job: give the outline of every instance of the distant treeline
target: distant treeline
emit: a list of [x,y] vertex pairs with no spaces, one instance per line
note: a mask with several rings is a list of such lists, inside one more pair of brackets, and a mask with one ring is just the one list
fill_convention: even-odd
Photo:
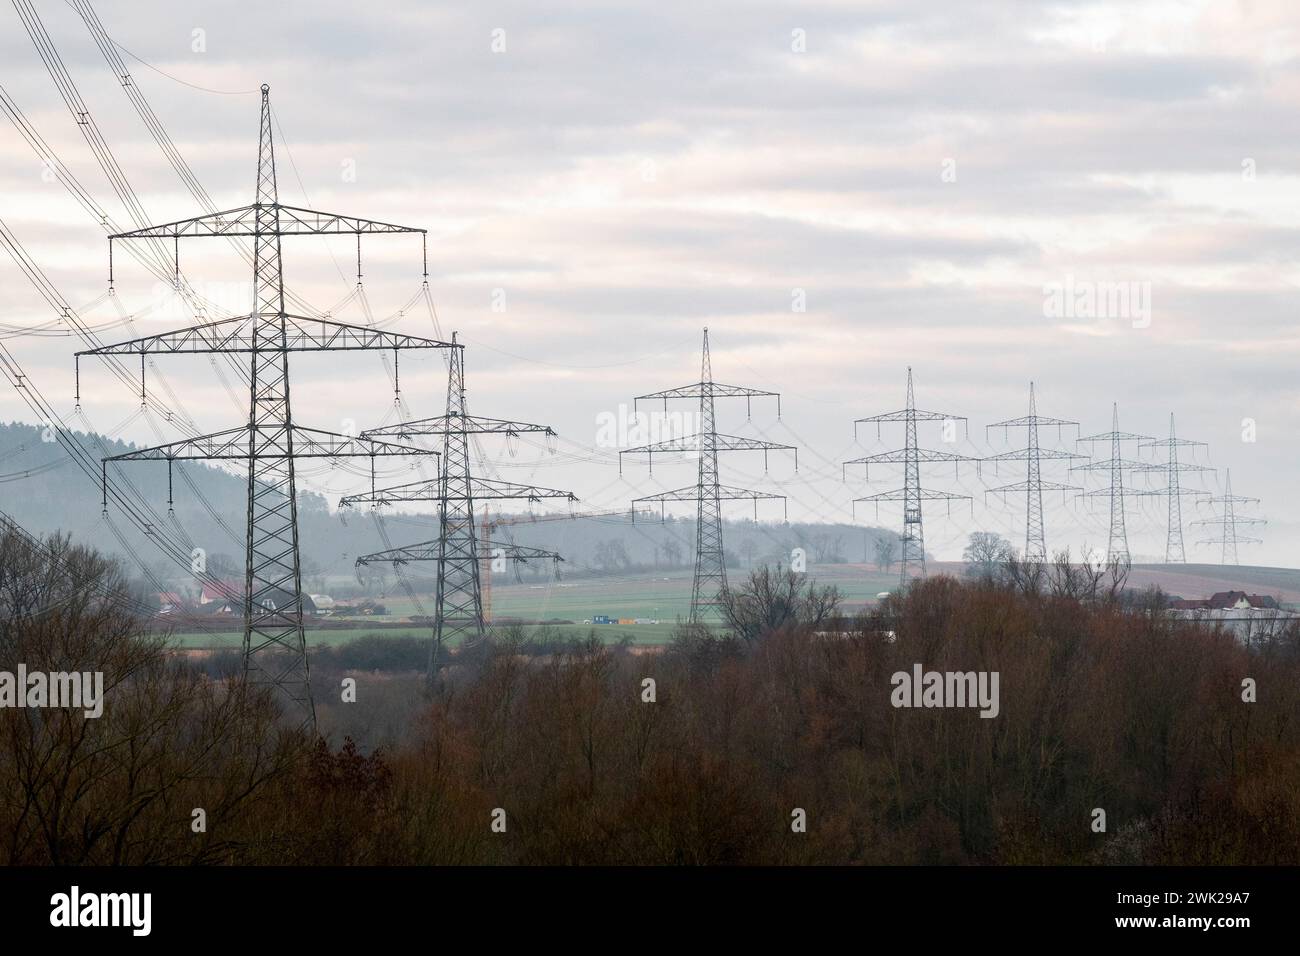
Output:
[[[60,530],[105,552],[127,557],[103,522],[99,487],[75,466],[48,429],[21,423],[0,424],[0,508],[33,534],[45,534]],[[566,560],[561,572],[568,576],[632,572],[692,565],[694,555],[695,521],[640,514],[634,523],[629,515],[531,523],[522,519],[492,529],[491,540],[559,551]],[[382,512],[387,542],[369,508],[358,508],[341,518],[320,494],[301,492],[298,505],[304,588],[315,593],[330,592],[342,597],[385,593],[397,582],[391,566],[373,565],[356,574],[355,559],[360,555],[436,538],[437,513],[399,514],[390,509]],[[168,523],[176,522],[203,550],[208,569],[217,575],[243,579],[247,485],[244,476],[199,462],[177,462],[174,467],[174,517],[167,515],[167,467],[162,461],[140,461],[117,465]],[[728,564],[737,570],[769,563],[789,564],[795,548],[802,549],[809,564],[877,561],[898,535],[884,529],[838,524],[781,524],[725,521]],[[162,559],[147,537],[119,518],[117,524],[157,576],[182,591],[195,584],[185,570]],[[104,452],[93,435],[75,433],[69,437],[82,443],[95,458],[134,450],[134,445],[104,439]],[[516,568],[522,580],[539,580],[552,573],[550,562],[533,561]],[[432,576],[432,569],[409,564],[405,573],[415,580]]]

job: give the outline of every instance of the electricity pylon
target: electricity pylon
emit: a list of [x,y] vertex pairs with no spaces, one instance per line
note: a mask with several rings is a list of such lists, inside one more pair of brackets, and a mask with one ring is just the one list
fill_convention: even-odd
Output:
[[1181,475],[1185,473],[1213,471],[1213,468],[1189,462],[1179,462],[1178,448],[1209,447],[1203,442],[1176,438],[1174,414],[1170,414],[1170,438],[1141,442],[1139,448],[1164,449],[1166,453],[1165,463],[1153,462],[1144,470],[1152,472],[1163,472],[1166,477],[1166,489],[1150,493],[1167,496],[1167,536],[1165,563],[1186,563],[1181,506],[1182,495],[1208,496],[1209,492],[1200,489],[1182,488]]
[[1237,526],[1244,524],[1252,525],[1265,524],[1265,519],[1237,516],[1235,508],[1236,504],[1259,504],[1260,498],[1233,495],[1231,490],[1230,469],[1225,472],[1224,495],[1208,499],[1209,503],[1221,505],[1222,510],[1219,518],[1203,519],[1191,523],[1195,526],[1200,525],[1208,526],[1217,525],[1222,528],[1221,537],[1204,539],[1195,543],[1199,545],[1218,544],[1222,546],[1221,564],[1226,565],[1239,565],[1237,548],[1238,544],[1262,544],[1262,539],[1237,534]]
[[248,424],[236,428],[104,459],[103,480],[107,487],[107,462],[145,459],[168,460],[169,486],[173,461],[199,459],[247,461],[246,562],[243,602],[243,663],[250,682],[270,684],[289,697],[307,724],[315,725],[303,624],[295,458],[370,456],[372,484],[376,457],[430,454],[421,449],[300,427],[292,422],[288,353],[304,351],[447,348],[449,343],[286,313],[280,239],[287,235],[355,235],[372,234],[425,234],[426,230],[279,204],[268,85],[262,86],[256,201],[249,206],[110,235],[110,284],[113,240],[172,239],[178,255],[181,238],[247,236],[254,240],[254,300],[252,313],[77,353],[77,397],[80,401],[80,356],[139,354],[141,365],[141,397],[145,397],[145,355],[230,353],[250,356]]
[[654,453],[680,453],[699,450],[698,476],[696,485],[635,499],[632,503],[633,521],[637,504],[657,502],[661,504],[661,517],[667,502],[697,501],[695,568],[689,621],[701,624],[706,616],[719,614],[725,606],[727,587],[721,513],[721,500],[752,500],[757,520],[757,500],[778,499],[785,501],[785,496],[720,484],[718,469],[718,451],[763,450],[765,470],[768,450],[793,450],[797,472],[797,450],[795,446],[717,433],[714,404],[716,398],[745,397],[749,408],[753,397],[776,397],[780,416],[779,393],[717,383],[712,378],[708,330],[704,328],[700,382],[634,397],[634,412],[640,400],[661,399],[666,411],[668,399],[697,398],[699,402],[701,425],[698,433],[620,451],[620,472],[623,454],[646,454],[652,466]]
[[955,474],[960,462],[976,460],[968,456],[919,448],[916,425],[920,421],[941,420],[945,422],[945,432],[950,424],[955,432],[955,423],[960,420],[965,428],[966,417],[939,412],[920,410],[915,407],[912,370],[909,365],[907,373],[906,407],[902,410],[859,419],[854,422],[856,439],[858,424],[876,423],[880,435],[880,423],[902,421],[905,425],[905,448],[846,461],[843,465],[864,464],[864,477],[869,477],[869,465],[873,463],[904,463],[904,488],[853,500],[854,509],[858,502],[873,502],[878,510],[880,502],[903,501],[902,565],[900,571],[900,587],[905,588],[909,581],[926,574],[922,505],[923,501],[947,500],[949,509],[953,500],[970,500],[970,496],[945,493],[922,489],[920,482],[920,463],[953,461]]
[[1107,440],[1111,445],[1111,458],[1099,461],[1094,460],[1082,465],[1073,466],[1070,470],[1095,471],[1107,470],[1111,476],[1108,489],[1080,493],[1081,497],[1107,496],[1109,500],[1110,520],[1106,561],[1126,565],[1131,563],[1127,537],[1124,495],[1142,495],[1152,493],[1147,491],[1125,489],[1123,477],[1124,471],[1146,471],[1148,463],[1122,458],[1122,442],[1145,442],[1150,440],[1150,436],[1119,431],[1117,402],[1113,406],[1112,428],[1110,432],[1078,438],[1077,443],[1094,443]]
[[366,502],[376,505],[437,501],[439,508],[439,535],[436,540],[365,556],[357,560],[358,565],[386,561],[437,560],[436,604],[428,676],[431,683],[436,680],[440,649],[458,636],[467,644],[486,635],[480,562],[498,557],[509,560],[559,556],[551,552],[522,548],[501,548],[499,555],[481,550],[476,535],[475,501],[523,500],[532,503],[548,497],[578,501],[571,492],[474,476],[470,463],[470,436],[498,435],[510,438],[525,433],[539,433],[551,438],[556,434],[549,426],[472,416],[467,411],[463,348],[453,333],[449,355],[446,412],[440,416],[364,430],[366,438],[428,436],[442,438],[439,477],[341,498],[340,508]]
[[1067,492],[1080,491],[1079,487],[1053,482],[1044,482],[1041,477],[1041,460],[1071,460],[1087,456],[1055,449],[1041,449],[1039,439],[1039,427],[1045,425],[1058,427],[1058,440],[1063,426],[1073,426],[1078,429],[1078,422],[1045,417],[1037,414],[1034,382],[1030,382],[1029,415],[996,423],[986,426],[986,435],[989,428],[1002,427],[1005,433],[1010,427],[1025,427],[1027,431],[1027,448],[985,457],[982,461],[997,463],[1010,460],[1022,460],[1026,462],[1026,481],[990,489],[985,493],[1006,495],[1015,492],[1024,492],[1026,499],[1026,532],[1025,561],[1045,563],[1048,555],[1045,539],[1042,498],[1042,490]]

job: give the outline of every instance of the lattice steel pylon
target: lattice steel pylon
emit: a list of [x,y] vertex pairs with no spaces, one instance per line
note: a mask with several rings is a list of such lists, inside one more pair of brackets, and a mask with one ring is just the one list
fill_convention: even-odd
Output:
[[1267,523],[1265,519],[1253,517],[1241,517],[1236,514],[1236,504],[1259,504],[1260,498],[1232,495],[1230,469],[1225,472],[1224,495],[1209,498],[1208,503],[1221,505],[1222,511],[1218,518],[1204,519],[1192,522],[1192,526],[1221,526],[1221,537],[1204,539],[1195,543],[1199,545],[1221,544],[1222,548],[1221,564],[1226,565],[1239,565],[1238,544],[1262,544],[1262,539],[1238,534],[1237,525],[1257,525]]
[[904,506],[900,579],[900,588],[905,588],[910,581],[926,574],[922,502],[943,500],[949,503],[950,510],[952,500],[971,500],[969,496],[937,492],[922,488],[920,481],[920,464],[925,463],[953,461],[955,474],[961,462],[977,460],[968,456],[919,448],[916,424],[920,421],[942,420],[953,428],[955,442],[955,424],[959,421],[965,426],[967,419],[963,416],[917,409],[915,405],[912,370],[909,365],[907,372],[906,407],[902,410],[855,420],[855,439],[859,424],[876,423],[880,435],[880,424],[888,422],[903,422],[905,426],[905,448],[849,460],[843,465],[864,464],[864,477],[869,477],[869,466],[873,463],[902,463],[904,467],[904,488],[854,499],[854,514],[858,502],[873,502],[877,509],[881,502],[902,501]]
[[249,421],[241,427],[106,458],[102,470],[106,490],[108,461],[167,460],[170,483],[172,463],[179,460],[238,460],[247,462],[246,562],[243,601],[243,658],[245,674],[252,683],[269,684],[285,696],[305,724],[315,726],[304,629],[296,497],[295,458],[370,456],[372,485],[375,459],[437,453],[386,442],[305,428],[293,423],[288,353],[306,351],[449,348],[449,343],[287,313],[281,258],[282,235],[355,235],[372,234],[425,234],[425,230],[280,204],[278,199],[268,86],[262,85],[256,199],[251,205],[110,236],[110,286],[112,282],[112,241],[171,239],[178,253],[181,238],[242,236],[254,239],[254,300],[251,314],[77,352],[77,398],[80,402],[80,357],[84,355],[140,355],[142,400],[146,354],[237,354],[249,356]]
[[720,503],[724,500],[752,500],[757,520],[757,501],[773,499],[785,500],[785,496],[720,484],[717,455],[719,451],[763,450],[765,469],[769,450],[794,450],[797,472],[797,450],[795,446],[717,433],[714,403],[717,398],[746,397],[748,409],[753,397],[776,397],[780,416],[780,395],[774,392],[716,383],[712,377],[708,328],[704,333],[700,382],[634,397],[634,411],[641,400],[661,399],[666,411],[668,399],[698,398],[701,424],[699,432],[620,451],[620,472],[623,454],[646,454],[652,469],[654,453],[680,453],[699,450],[697,485],[635,499],[632,503],[633,521],[637,504],[660,502],[662,516],[667,502],[697,501],[695,566],[689,619],[691,623],[705,623],[706,618],[719,615],[725,606],[728,590]]
[[1025,427],[1027,431],[1027,448],[986,457],[981,461],[997,463],[1010,460],[1022,460],[1026,462],[1026,481],[987,490],[986,494],[1006,494],[1023,491],[1026,498],[1026,543],[1024,555],[1026,561],[1042,563],[1048,559],[1043,515],[1042,494],[1044,490],[1063,492],[1080,491],[1079,487],[1053,482],[1044,482],[1041,477],[1041,460],[1070,460],[1087,456],[1055,449],[1041,449],[1039,439],[1039,426],[1057,426],[1059,436],[1061,428],[1068,425],[1078,427],[1078,422],[1041,416],[1037,414],[1034,382],[1030,382],[1029,395],[1029,415],[988,425],[986,429],[1002,426],[1004,432],[1011,427]]
[[1110,508],[1110,521],[1106,559],[1107,563],[1130,564],[1131,560],[1128,543],[1124,499],[1125,495],[1143,495],[1153,493],[1143,490],[1125,489],[1123,478],[1124,471],[1146,471],[1148,463],[1122,458],[1122,443],[1128,441],[1141,443],[1151,440],[1149,436],[1119,431],[1118,426],[1117,402],[1113,407],[1112,428],[1110,432],[1078,438],[1077,443],[1094,443],[1100,441],[1111,442],[1111,458],[1101,461],[1091,461],[1083,465],[1074,466],[1071,470],[1108,471],[1110,475],[1110,483],[1107,489],[1081,493],[1081,497],[1108,496]]
[[539,433],[553,439],[555,433],[549,426],[471,416],[468,412],[464,371],[464,348],[452,334],[445,415],[366,430],[361,434],[368,438],[430,436],[442,438],[439,478],[348,496],[339,501],[342,508],[366,501],[376,505],[404,502],[436,501],[439,506],[439,537],[432,541],[358,557],[357,564],[435,560],[437,569],[433,638],[427,675],[431,685],[436,679],[441,648],[458,638],[465,642],[477,641],[487,633],[483,604],[481,562],[494,559],[525,560],[547,557],[559,561],[559,554],[535,549],[504,545],[491,554],[480,547],[476,531],[475,500],[523,500],[534,503],[544,498],[563,498],[571,502],[579,500],[571,492],[476,477],[472,472],[470,436],[501,435],[509,438],[526,433]]
[[1203,442],[1176,438],[1174,414],[1170,414],[1170,430],[1168,439],[1153,439],[1139,444],[1139,448],[1164,449],[1166,453],[1166,462],[1153,462],[1144,470],[1152,472],[1164,472],[1166,479],[1166,489],[1150,493],[1167,496],[1167,534],[1165,563],[1186,563],[1183,530],[1181,500],[1184,495],[1208,496],[1209,492],[1199,489],[1183,488],[1181,478],[1183,473],[1213,471],[1210,467],[1179,461],[1179,448],[1209,447]]

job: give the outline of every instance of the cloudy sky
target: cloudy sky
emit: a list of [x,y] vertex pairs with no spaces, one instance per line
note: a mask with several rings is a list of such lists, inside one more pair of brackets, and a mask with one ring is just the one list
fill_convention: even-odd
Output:
[[[985,432],[985,424],[1026,414],[1028,382],[1036,381],[1041,414],[1080,421],[1083,435],[1108,431],[1114,401],[1124,430],[1164,437],[1174,412],[1180,436],[1206,441],[1213,471],[1187,483],[1219,494],[1227,467],[1236,493],[1261,497],[1264,545],[1242,549],[1242,562],[1297,566],[1300,501],[1292,491],[1300,458],[1297,309],[1300,292],[1300,12],[1287,0],[1124,3],[628,3],[213,3],[102,0],[95,7],[145,98],[220,209],[252,201],[260,83],[273,90],[281,201],[428,228],[429,281],[440,333],[466,342],[471,406],[478,414],[551,423],[562,435],[554,455],[535,445],[484,448],[503,475],[572,489],[594,510],[693,481],[689,460],[617,468],[617,448],[601,430],[636,395],[697,380],[701,329],[709,326],[717,380],[782,392],[781,420],[770,402],[720,407],[722,431],[800,445],[798,474],[786,454],[724,456],[724,482],[788,494],[791,519],[849,520],[851,499],[899,486],[901,474],[885,466],[842,483],[840,461],[902,446],[897,426],[853,432],[854,419],[902,408],[907,366],[913,366],[918,406],[969,417],[970,430],[945,446],[940,424],[922,426],[921,444],[977,458],[1021,447],[1024,433]],[[66,298],[109,340],[129,338],[118,304],[142,335],[185,324],[145,269],[119,254],[116,303],[106,299],[105,233],[6,122],[0,135],[0,214]],[[71,5],[49,0],[38,5],[63,62],[152,222],[172,221],[200,211],[152,139]],[[113,219],[129,222],[13,9],[0,10],[0,85]],[[294,356],[296,420],[327,429],[393,420],[393,394],[378,356]],[[975,499],[927,514],[927,546],[940,557],[955,557],[970,530],[996,530],[1023,544],[1023,502],[984,496],[985,489],[1024,478],[1015,465],[926,469],[925,485]],[[412,334],[436,334],[420,300],[420,243],[396,236],[363,244],[365,288],[375,319]],[[361,324],[351,240],[287,239],[285,277],[313,308]],[[160,360],[161,379],[207,431],[237,425],[247,406],[206,358]],[[72,414],[72,337],[6,339],[39,386]],[[195,286],[237,304],[248,283],[240,259],[224,245],[191,241],[181,265]],[[1106,507],[1047,494],[1048,547],[1105,545]],[[409,353],[401,359],[403,395],[416,418],[440,413],[445,385],[438,353]],[[101,370],[85,368],[82,400],[90,422],[110,432],[135,412],[139,399]],[[6,258],[0,320],[7,328],[49,322],[50,311]],[[1164,499],[1130,501],[1130,544],[1136,558],[1164,554]],[[333,495],[359,489],[347,474],[313,470],[309,483]],[[1100,489],[1106,479],[1044,466],[1045,478]],[[1206,531],[1188,528],[1188,559],[1218,560],[1218,548],[1191,546]],[[120,436],[154,445],[152,424],[137,417]],[[0,396],[0,416],[32,419],[13,393]],[[1049,430],[1043,444],[1073,447],[1074,430]],[[1214,513],[1185,501],[1187,521]],[[881,508],[880,524],[898,526],[899,512]]]

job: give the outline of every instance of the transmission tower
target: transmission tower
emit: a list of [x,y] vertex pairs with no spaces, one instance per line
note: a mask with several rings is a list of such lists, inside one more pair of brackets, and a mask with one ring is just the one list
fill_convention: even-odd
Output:
[[1237,525],[1257,525],[1267,523],[1263,518],[1241,517],[1236,514],[1235,506],[1239,504],[1259,504],[1260,498],[1232,495],[1229,469],[1225,473],[1224,495],[1208,499],[1209,503],[1221,505],[1221,513],[1218,518],[1202,519],[1191,523],[1195,526],[1218,526],[1222,529],[1220,537],[1197,541],[1197,545],[1220,544],[1222,548],[1221,564],[1226,565],[1239,565],[1237,548],[1238,544],[1262,544],[1262,539],[1238,534]]
[[1041,459],[1068,461],[1086,456],[1054,449],[1040,449],[1039,428],[1043,425],[1058,427],[1058,440],[1062,427],[1069,425],[1078,429],[1078,422],[1045,417],[1037,414],[1034,382],[1030,382],[1029,415],[992,424],[986,427],[986,435],[989,428],[1002,427],[1005,431],[1012,427],[1025,427],[1027,431],[1027,448],[986,457],[983,461],[996,463],[1011,460],[1025,460],[1027,472],[1025,481],[990,489],[986,494],[1001,494],[1024,493],[1026,501],[1026,533],[1025,560],[1031,562],[1046,562],[1048,555],[1045,538],[1042,498],[1043,490],[1067,492],[1083,490],[1078,487],[1054,482],[1044,482],[1041,477]]
[[698,481],[692,486],[635,499],[632,503],[633,521],[637,504],[658,502],[661,506],[661,517],[668,502],[697,501],[696,555],[690,614],[690,623],[702,623],[706,616],[717,615],[724,606],[727,589],[721,510],[722,500],[753,500],[757,520],[757,500],[778,499],[785,501],[785,496],[720,484],[718,469],[718,451],[763,450],[765,471],[769,450],[794,450],[797,472],[797,450],[794,446],[717,433],[714,403],[717,398],[746,397],[748,412],[753,397],[776,397],[780,417],[779,393],[717,383],[712,378],[708,330],[704,328],[700,382],[639,396],[634,399],[634,411],[641,400],[662,399],[666,412],[668,399],[698,399],[701,425],[698,433],[620,451],[620,472],[623,454],[646,454],[652,467],[654,453],[681,453],[699,450]]
[[1209,492],[1200,489],[1182,488],[1181,477],[1184,473],[1213,471],[1213,468],[1193,463],[1179,461],[1179,448],[1209,448],[1204,442],[1176,438],[1174,416],[1171,412],[1169,438],[1139,443],[1139,449],[1165,449],[1166,462],[1153,462],[1144,470],[1164,473],[1166,478],[1166,488],[1152,493],[1167,496],[1167,534],[1165,563],[1186,563],[1183,534],[1181,499],[1183,495],[1208,496]]
[[145,402],[145,355],[230,353],[249,356],[249,421],[240,427],[106,458],[103,462],[104,508],[107,513],[107,463],[131,460],[167,460],[169,476],[169,506],[172,466],[178,460],[243,460],[247,465],[246,562],[243,601],[243,664],[250,682],[270,684],[289,698],[304,722],[314,727],[315,717],[311,695],[304,629],[294,461],[298,458],[370,457],[372,485],[375,458],[427,454],[425,450],[297,426],[291,417],[289,353],[303,351],[367,350],[449,348],[449,343],[286,313],[280,239],[287,235],[356,235],[359,249],[362,234],[426,233],[420,229],[279,204],[268,86],[262,85],[256,201],[248,206],[109,236],[111,286],[113,241],[171,239],[178,259],[181,238],[251,236],[254,246],[254,298],[252,314],[77,352],[77,402],[80,406],[80,356],[140,355],[141,399]]
[[539,433],[553,439],[555,432],[548,426],[473,416],[467,410],[463,347],[453,334],[449,355],[446,412],[441,416],[365,430],[364,438],[431,436],[442,438],[439,477],[341,498],[340,508],[366,502],[378,505],[417,502],[437,502],[439,507],[439,537],[435,540],[364,556],[358,559],[358,565],[389,561],[397,563],[419,560],[435,560],[437,572],[433,641],[428,672],[430,683],[436,678],[440,649],[458,636],[468,643],[486,635],[480,562],[498,557],[506,560],[559,559],[556,553],[512,546],[499,548],[500,554],[484,551],[476,537],[475,501],[525,500],[531,503],[546,498],[578,499],[571,492],[479,477],[471,473],[470,436],[495,435],[512,438],[525,433]]
[[1124,497],[1128,495],[1144,495],[1152,492],[1124,488],[1124,471],[1146,471],[1148,463],[1122,458],[1122,442],[1150,442],[1150,436],[1119,431],[1117,403],[1113,406],[1112,431],[1076,439],[1080,443],[1110,442],[1111,458],[1099,461],[1094,460],[1082,465],[1073,466],[1071,470],[1096,471],[1108,471],[1110,475],[1109,488],[1098,491],[1082,492],[1081,497],[1105,496],[1109,498],[1110,523],[1106,561],[1127,565],[1131,562],[1127,536]]
[[905,426],[905,448],[851,460],[844,463],[844,467],[855,464],[864,464],[864,476],[869,478],[869,466],[873,463],[904,463],[904,488],[853,500],[854,508],[858,502],[873,502],[878,507],[880,502],[902,501],[904,505],[900,586],[904,588],[914,577],[922,577],[926,574],[922,501],[947,501],[950,510],[952,500],[970,500],[970,496],[945,493],[922,488],[920,482],[920,463],[954,462],[954,474],[960,462],[976,460],[967,456],[925,449],[918,447],[917,426],[918,421],[941,420],[955,429],[955,423],[960,420],[965,428],[966,417],[939,412],[920,410],[915,407],[912,370],[909,365],[907,377],[906,407],[902,410],[855,420],[855,438],[859,424],[876,422],[879,436],[881,424],[887,422],[903,422]]

